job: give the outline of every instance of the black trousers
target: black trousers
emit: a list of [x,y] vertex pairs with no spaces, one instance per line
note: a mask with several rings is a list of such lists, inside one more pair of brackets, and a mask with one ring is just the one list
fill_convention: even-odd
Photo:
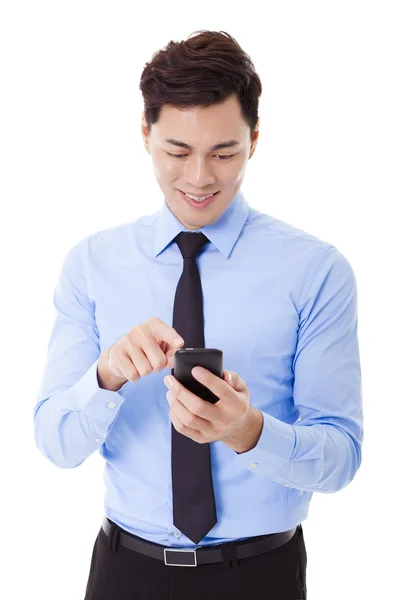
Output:
[[245,600],[249,599],[276,600],[302,600],[307,598],[306,577],[307,555],[303,535],[303,530],[300,524],[291,540],[284,545],[260,555],[243,559],[199,565],[195,567],[166,566],[162,561],[146,556],[115,543],[117,531],[122,529],[115,525],[116,531],[108,536],[100,529],[94,544],[85,596],[84,600],[202,600]]

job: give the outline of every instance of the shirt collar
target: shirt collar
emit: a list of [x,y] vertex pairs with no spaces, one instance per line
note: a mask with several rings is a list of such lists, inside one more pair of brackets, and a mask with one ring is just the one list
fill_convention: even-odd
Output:
[[[244,196],[242,191],[239,190],[229,206],[216,222],[194,231],[202,231],[207,237],[227,259],[240,234],[248,215],[249,210],[249,206]],[[156,223],[155,241],[154,248],[154,256],[157,257],[174,239],[181,231],[188,231],[169,209],[164,195],[163,205]]]

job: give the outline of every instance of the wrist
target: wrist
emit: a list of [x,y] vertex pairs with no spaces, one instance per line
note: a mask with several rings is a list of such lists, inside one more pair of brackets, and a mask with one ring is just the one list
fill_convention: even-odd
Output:
[[97,367],[97,378],[98,384],[101,389],[105,389],[111,391],[118,391],[129,380],[117,376],[109,369],[108,364],[108,355],[111,348],[110,348],[102,352],[98,360]]
[[234,436],[224,441],[226,445],[238,454],[241,454],[249,451],[257,445],[263,428],[263,416],[260,410],[253,407],[250,407],[246,421],[240,431]]

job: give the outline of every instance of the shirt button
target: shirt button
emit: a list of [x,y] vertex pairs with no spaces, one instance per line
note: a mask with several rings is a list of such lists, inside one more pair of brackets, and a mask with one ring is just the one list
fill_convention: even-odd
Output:
[[250,468],[254,469],[258,467],[258,463],[252,463],[251,465],[250,463]]
[[96,438],[95,441],[95,442],[100,443],[101,441],[101,439],[100,438]]
[[110,408],[112,408],[116,407],[116,403],[112,402],[111,402],[106,405]]
[[174,533],[174,536],[177,538],[181,537],[181,532],[178,532],[178,531]]
[[282,484],[286,487],[289,487],[289,484],[287,483]]

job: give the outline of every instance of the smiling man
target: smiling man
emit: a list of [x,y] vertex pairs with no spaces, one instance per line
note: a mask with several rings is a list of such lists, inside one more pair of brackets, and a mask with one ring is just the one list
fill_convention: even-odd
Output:
[[145,146],[152,158],[155,175],[170,210],[187,230],[196,230],[216,222],[225,211],[239,191],[244,178],[248,161],[254,154],[258,138],[259,119],[250,139],[248,123],[242,118],[240,102],[237,94],[233,93],[230,97],[219,103],[206,108],[198,107],[184,109],[166,105],[161,108],[159,121],[152,125],[150,134],[143,112],[142,121],[142,130]]
[[[240,190],[248,162],[254,155],[259,133],[258,103],[262,85],[250,59],[234,39],[224,32],[203,31],[183,42],[171,42],[145,65],[140,84],[144,100],[141,131],[163,198],[159,212],[88,236],[71,249],[64,261],[54,295],[56,314],[44,373],[34,412],[36,442],[43,455],[61,468],[75,468],[97,450],[105,460],[105,515],[93,548],[85,600],[126,600],[138,597],[157,600],[266,598],[296,600],[307,598],[306,572],[307,558],[302,523],[307,517],[312,493],[333,493],[350,484],[360,466],[363,429],[360,365],[357,332],[357,286],[349,261],[335,246],[251,207]],[[192,374],[219,399],[213,404],[196,395],[165,371],[173,368],[175,351],[181,348],[221,348],[226,369],[220,378],[207,369],[193,368]]]

